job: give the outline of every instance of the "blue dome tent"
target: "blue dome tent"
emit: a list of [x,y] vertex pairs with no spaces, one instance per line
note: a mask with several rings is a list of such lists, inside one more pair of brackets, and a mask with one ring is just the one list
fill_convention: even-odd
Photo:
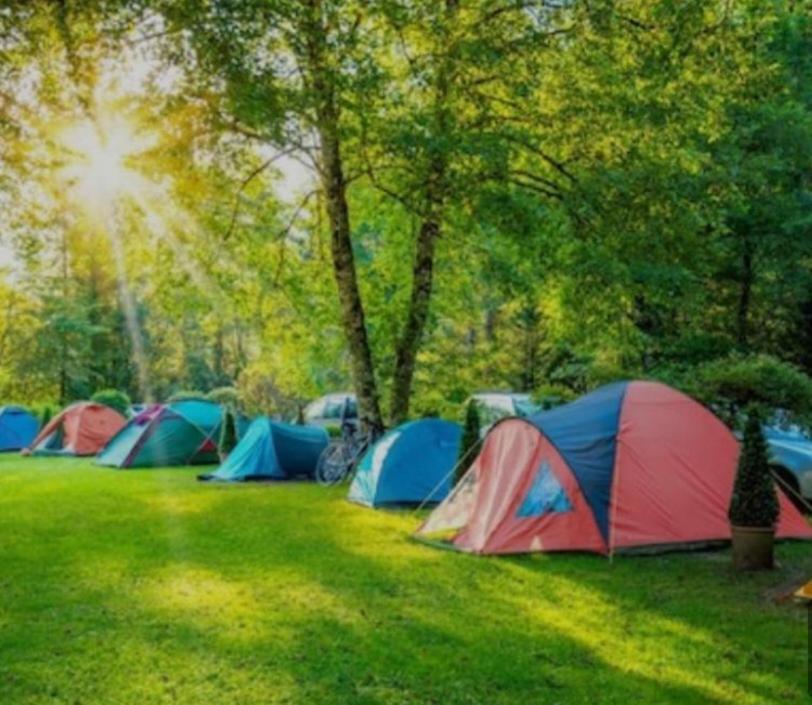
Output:
[[449,493],[453,480],[452,471],[458,459],[461,431],[458,424],[434,418],[427,418],[408,422],[386,433],[362,458],[349,492],[349,499],[366,506],[375,507],[388,504],[411,504],[442,501]]
[[35,417],[23,408],[14,406],[0,407],[0,451],[17,451],[27,447],[32,443],[39,429],[39,424]]
[[329,435],[323,428],[294,425],[273,421],[266,417],[260,417],[253,421],[226,460],[215,472],[199,476],[199,480],[232,481],[243,481],[277,479],[289,479],[302,476],[313,477],[320,453],[328,446]]

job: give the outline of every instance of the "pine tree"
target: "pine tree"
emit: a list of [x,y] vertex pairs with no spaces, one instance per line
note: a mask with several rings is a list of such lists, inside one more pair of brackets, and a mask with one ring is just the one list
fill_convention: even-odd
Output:
[[473,449],[480,441],[480,419],[478,406],[475,400],[471,399],[466,406],[466,413],[455,480],[460,480],[476,458],[476,454]]
[[47,405],[43,407],[40,420],[40,428],[44,428],[50,421],[53,416],[53,411],[51,405]]
[[218,449],[221,458],[226,458],[237,444],[236,426],[234,414],[230,408],[226,408],[224,413],[219,442]]
[[729,519],[733,525],[749,527],[772,527],[778,518],[779,508],[776,492],[769,466],[766,442],[763,435],[761,418],[755,410],[750,411],[746,425],[734,488],[729,510]]

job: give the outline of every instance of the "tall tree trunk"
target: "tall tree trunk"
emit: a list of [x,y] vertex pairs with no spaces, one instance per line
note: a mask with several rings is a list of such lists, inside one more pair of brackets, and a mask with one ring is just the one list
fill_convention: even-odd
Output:
[[320,140],[321,173],[331,233],[331,252],[341,308],[342,321],[350,352],[353,378],[359,406],[359,415],[363,423],[382,427],[383,423],[371,350],[365,320],[365,315],[358,283],[351,238],[351,231],[339,132],[339,112],[336,99],[334,78],[328,64],[326,30],[323,23],[321,0],[309,0],[310,15],[307,30],[307,67],[316,107],[316,130]]
[[412,274],[412,291],[406,321],[396,345],[390,413],[390,420],[393,425],[404,421],[408,415],[416,360],[420,345],[428,318],[433,284],[433,272],[436,241],[441,231],[440,208],[432,216],[425,219],[421,224],[416,242],[416,248]]
[[737,341],[740,347],[746,351],[749,347],[749,317],[753,287],[755,276],[752,248],[749,239],[745,238],[743,242],[739,299],[737,314]]
[[[430,158],[426,181],[425,210],[416,241],[412,272],[412,285],[410,301],[405,323],[397,341],[389,418],[393,425],[403,422],[408,417],[416,360],[429,316],[430,304],[433,286],[433,277],[436,242],[442,231],[447,186],[446,182],[448,154],[440,150]],[[438,70],[435,97],[434,138],[441,137],[449,130],[449,97],[451,61],[447,53]],[[458,8],[459,0],[445,0],[446,28],[452,27]]]

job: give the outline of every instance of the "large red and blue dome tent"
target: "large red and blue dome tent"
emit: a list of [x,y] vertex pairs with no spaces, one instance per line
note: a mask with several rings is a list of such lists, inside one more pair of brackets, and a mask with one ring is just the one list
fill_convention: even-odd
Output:
[[[665,385],[651,382],[620,382],[602,388],[570,404],[523,419],[513,418],[500,422],[491,430],[476,461],[448,498],[438,506],[419,530],[416,536],[471,553],[516,553],[538,551],[590,551],[604,554],[651,547],[662,548],[711,543],[731,538],[727,513],[734,482],[740,445],[726,426],[704,406]],[[778,490],[781,511],[776,533],[779,538],[812,538],[812,529],[782,491]]]

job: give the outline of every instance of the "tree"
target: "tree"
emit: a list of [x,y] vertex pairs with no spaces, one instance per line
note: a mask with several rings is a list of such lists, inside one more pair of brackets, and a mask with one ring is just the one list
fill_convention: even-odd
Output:
[[729,511],[729,519],[734,526],[753,527],[773,527],[778,519],[779,507],[775,486],[769,467],[766,442],[763,435],[761,418],[755,408],[751,408],[745,428],[741,453]]
[[220,436],[218,446],[218,451],[221,458],[224,459],[228,456],[237,444],[237,437],[235,417],[233,410],[227,406],[224,410]]
[[53,408],[47,404],[43,407],[40,419],[40,429],[44,428],[50,421],[53,416]]
[[478,406],[476,400],[470,399],[465,408],[465,417],[458,461],[456,469],[456,476],[455,481],[461,479],[470,467],[474,461],[476,456],[474,451],[480,443],[480,419]]

